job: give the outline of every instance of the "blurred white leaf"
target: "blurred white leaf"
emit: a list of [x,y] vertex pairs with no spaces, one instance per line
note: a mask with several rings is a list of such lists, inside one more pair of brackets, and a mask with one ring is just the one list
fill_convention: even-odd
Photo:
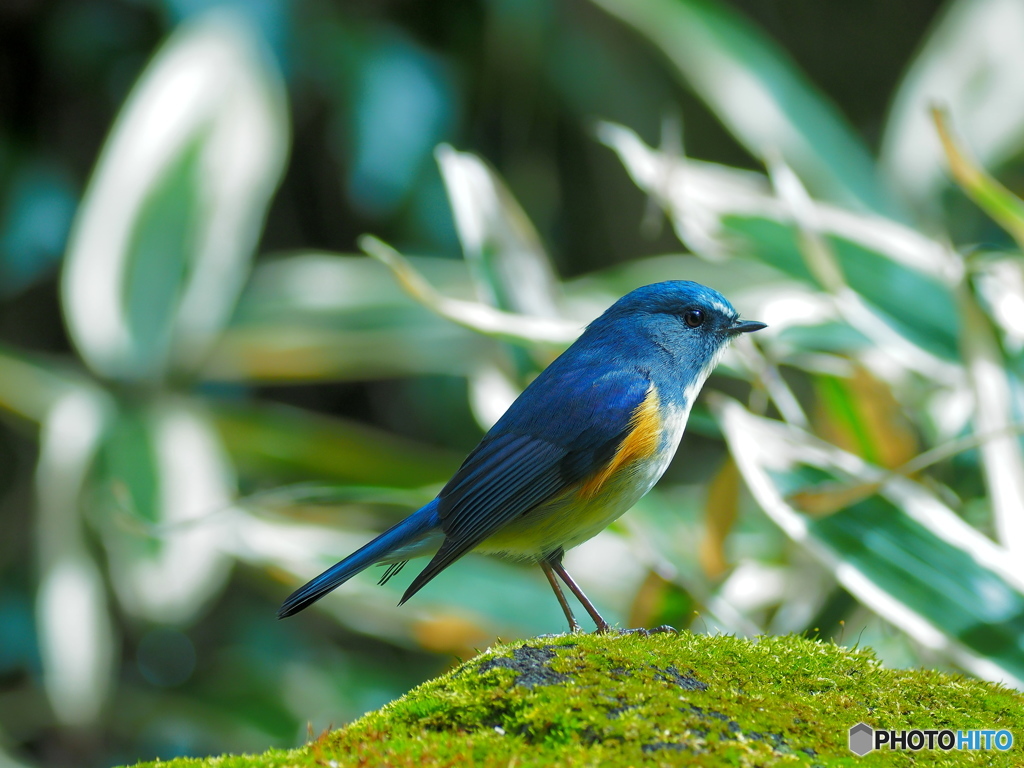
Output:
[[80,554],[63,558],[45,572],[39,588],[37,617],[42,631],[40,650],[44,666],[44,682],[50,703],[59,721],[68,725],[87,725],[97,718],[111,688],[114,662],[114,634],[102,576],[94,561]]
[[946,158],[928,110],[936,104],[947,110],[981,165],[993,168],[1019,152],[1024,144],[1024,45],[1024,5],[1017,0],[958,0],[949,4],[906,75],[894,99],[882,145],[881,164],[891,183],[926,213],[937,214],[940,193],[949,183]]
[[106,537],[115,590],[127,611],[154,622],[181,623],[191,620],[223,586],[229,573],[230,561],[223,548],[235,490],[233,469],[218,436],[205,414],[197,406],[182,399],[166,398],[151,406],[146,421],[151,441],[157,486],[156,517],[151,531],[139,532],[138,536],[153,537],[153,546],[126,546],[125,533]]
[[38,545],[41,569],[40,586],[37,598],[37,615],[45,690],[56,715],[66,725],[84,725],[96,719],[111,687],[116,644],[103,579],[85,543],[81,511],[83,484],[107,424],[111,407],[102,394],[82,387],[68,393],[56,402],[42,425],[39,459],[36,474],[36,493],[39,510]]
[[845,280],[834,253],[822,235],[817,206],[813,201],[797,175],[778,153],[768,153],[766,163],[773,190],[786,208],[789,215],[796,226],[800,244],[800,250],[809,271],[827,292],[835,294],[847,289]]
[[364,251],[388,266],[406,291],[418,301],[449,320],[486,335],[518,343],[533,344],[539,343],[565,347],[572,343],[583,330],[583,325],[553,318],[521,315],[496,309],[490,305],[445,297],[440,294],[395,250],[375,237],[364,235],[359,242]]
[[772,615],[766,625],[766,634],[777,635],[805,632],[808,627],[814,628],[812,623],[816,615],[820,615],[821,611],[835,591],[836,585],[834,578],[823,566],[807,553],[799,550],[793,553],[791,562],[785,572],[785,595],[783,601]]
[[961,293],[961,315],[964,326],[963,353],[970,386],[974,396],[974,426],[977,433],[992,436],[979,446],[982,459],[981,466],[1000,542],[1011,552],[1019,556],[1024,555],[1024,458],[1019,437],[1014,432],[1017,421],[1009,370],[990,320],[978,304],[974,295],[965,287]]
[[630,539],[610,530],[606,530],[565,553],[564,565],[587,594],[620,615],[627,616],[641,586],[648,574],[650,564],[643,559],[639,559]]
[[478,424],[485,430],[490,429],[507,410],[522,392],[495,362],[484,362],[477,367],[469,378],[469,395],[471,408]]
[[493,305],[508,312],[541,317],[559,317],[558,281],[538,236],[528,218],[499,177],[487,164],[471,153],[459,152],[447,145],[440,145],[436,151],[464,254],[478,285]]
[[[328,313],[358,309],[375,310],[383,308],[388,311],[413,305],[408,296],[396,283],[391,273],[379,262],[364,255],[318,252],[299,252],[261,259],[254,270],[238,310],[243,320],[259,311],[279,307],[283,312],[319,312]],[[474,298],[473,286],[464,262],[448,258],[407,256],[409,263],[447,294],[468,300]]]
[[993,320],[997,322],[1003,334],[1003,344],[1011,353],[1019,353],[1024,347],[1024,266],[1019,255],[1007,254],[998,256],[992,255],[978,263],[975,268],[974,280],[991,310]]
[[735,610],[748,617],[764,611],[780,603],[787,593],[789,568],[748,559],[737,563],[725,579],[712,602],[712,608],[718,600],[724,601]]
[[[773,193],[767,177],[762,174],[682,157],[675,157],[650,148],[631,130],[619,125],[605,122],[598,125],[599,139],[617,153],[636,184],[644,191],[661,199],[672,219],[680,239],[698,254],[707,257],[723,257],[729,254],[729,243],[723,240],[722,219],[727,216],[760,216],[782,222],[794,222],[794,215],[790,205]],[[931,276],[948,285],[955,285],[963,272],[962,265],[945,246],[898,222],[876,215],[857,213],[831,205],[807,200],[804,213],[813,218],[818,231],[846,239],[883,254],[899,264]]]
[[96,372],[109,378],[149,378],[162,376],[169,365],[194,367],[230,313],[244,279],[269,201],[284,166],[288,136],[284,88],[279,75],[243,20],[219,10],[182,25],[154,57],[130,95],[109,136],[79,210],[71,234],[62,285],[65,314],[71,336],[83,357]]

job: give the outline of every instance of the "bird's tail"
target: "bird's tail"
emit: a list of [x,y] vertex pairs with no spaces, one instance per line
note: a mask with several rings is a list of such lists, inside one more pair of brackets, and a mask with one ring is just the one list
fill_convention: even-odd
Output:
[[436,499],[383,533],[291,594],[283,603],[277,614],[278,618],[288,617],[304,609],[366,568],[385,559],[391,554],[411,544],[432,530],[440,527],[440,518],[437,511],[438,501]]

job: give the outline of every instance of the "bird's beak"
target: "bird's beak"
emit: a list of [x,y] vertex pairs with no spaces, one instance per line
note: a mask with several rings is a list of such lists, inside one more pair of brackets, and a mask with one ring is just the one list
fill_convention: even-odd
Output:
[[749,333],[758,331],[767,327],[767,324],[759,321],[741,321],[737,320],[728,330],[731,334]]

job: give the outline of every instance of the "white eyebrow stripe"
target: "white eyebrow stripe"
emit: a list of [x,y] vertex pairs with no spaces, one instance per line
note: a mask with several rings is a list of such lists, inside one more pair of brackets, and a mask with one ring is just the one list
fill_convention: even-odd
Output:
[[724,304],[716,299],[712,299],[709,303],[712,307],[722,314],[728,317],[735,317],[736,313],[734,309]]

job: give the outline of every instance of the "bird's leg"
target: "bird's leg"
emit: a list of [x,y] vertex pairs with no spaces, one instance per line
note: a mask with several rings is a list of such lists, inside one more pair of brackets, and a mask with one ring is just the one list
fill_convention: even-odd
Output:
[[568,621],[572,633],[582,631],[582,628],[576,619],[560,586],[552,570],[552,566],[547,560],[541,560],[539,564],[548,580]]
[[582,590],[567,572],[561,562],[562,552],[558,551],[546,561],[550,568],[557,574],[585,608],[595,623],[597,632],[602,633],[609,631],[611,627],[603,618]]

